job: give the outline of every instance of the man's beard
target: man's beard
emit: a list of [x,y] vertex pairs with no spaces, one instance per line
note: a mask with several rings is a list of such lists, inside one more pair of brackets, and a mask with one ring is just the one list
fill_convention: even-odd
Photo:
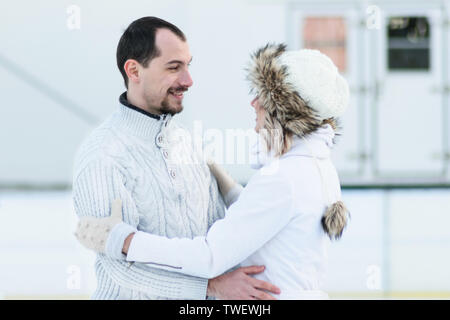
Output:
[[151,106],[150,109],[157,110],[162,114],[167,114],[174,115],[181,112],[183,109],[182,101],[177,102],[177,101],[170,102],[170,96],[171,92],[177,92],[181,91],[185,92],[189,89],[186,87],[180,87],[176,88],[168,89],[166,97],[164,99],[161,103],[159,107],[156,105],[154,100],[150,98],[148,94],[145,93],[145,99],[147,103],[148,106]]
[[174,115],[181,112],[183,110],[183,106],[181,102],[179,103],[174,102],[175,106],[171,105],[169,101],[169,96],[168,96],[162,101],[161,105],[161,109],[160,110],[162,114],[166,114],[167,113],[173,116]]
[[162,101],[160,110],[163,114],[167,113],[173,115],[180,113],[183,109],[182,101],[177,102],[173,102],[173,104],[170,104],[170,102],[169,98],[172,92],[173,93],[183,93],[187,91],[188,87],[181,86],[176,88],[171,88],[167,91],[167,95],[165,99]]

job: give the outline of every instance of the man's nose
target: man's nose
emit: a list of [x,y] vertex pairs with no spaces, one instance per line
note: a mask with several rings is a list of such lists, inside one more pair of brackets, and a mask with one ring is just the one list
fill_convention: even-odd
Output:
[[191,87],[193,85],[193,81],[191,76],[189,72],[190,71],[184,71],[182,75],[180,80],[180,84],[183,86],[187,87]]

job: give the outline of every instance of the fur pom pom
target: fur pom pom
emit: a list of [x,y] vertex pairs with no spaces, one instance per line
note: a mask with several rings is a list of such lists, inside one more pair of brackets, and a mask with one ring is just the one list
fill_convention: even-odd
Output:
[[347,217],[348,210],[342,201],[337,201],[331,205],[327,208],[325,213],[321,220],[322,226],[324,230],[327,234],[331,240],[338,240],[342,235],[344,228],[346,227],[348,218]]

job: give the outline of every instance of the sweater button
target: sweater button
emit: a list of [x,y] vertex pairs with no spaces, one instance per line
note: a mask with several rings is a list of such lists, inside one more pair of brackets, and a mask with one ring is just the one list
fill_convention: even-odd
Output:
[[174,178],[176,177],[176,175],[174,171],[172,169],[170,172],[171,177]]
[[163,152],[164,159],[165,157],[167,160],[168,157],[168,153],[165,149]]
[[162,135],[158,135],[156,138],[156,145],[158,146],[162,146],[163,140],[163,139]]

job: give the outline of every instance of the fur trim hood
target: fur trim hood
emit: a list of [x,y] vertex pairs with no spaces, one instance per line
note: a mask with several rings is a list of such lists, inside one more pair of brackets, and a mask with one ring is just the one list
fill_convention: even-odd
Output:
[[260,102],[270,116],[277,120],[285,131],[301,137],[307,135],[328,122],[336,130],[335,118],[341,115],[348,105],[348,86],[345,80],[338,74],[337,69],[328,57],[316,50],[305,49],[297,51],[286,51],[286,44],[268,44],[252,54],[250,64],[247,69],[247,79],[250,83],[252,93],[258,96]]

